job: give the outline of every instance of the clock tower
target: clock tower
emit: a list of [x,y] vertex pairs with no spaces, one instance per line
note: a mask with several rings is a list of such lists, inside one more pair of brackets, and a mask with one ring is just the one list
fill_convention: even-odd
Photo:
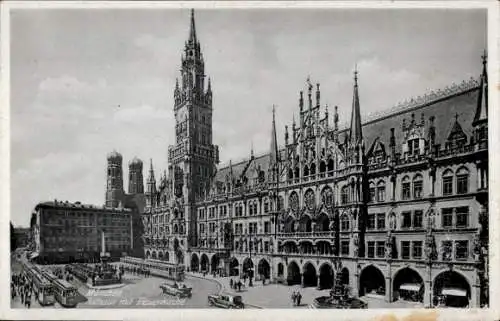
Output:
[[207,80],[204,71],[204,61],[199,42],[197,38],[194,17],[194,10],[191,10],[191,17],[189,37],[186,42],[181,61],[181,78],[177,79],[174,94],[175,136],[175,145],[169,147],[169,170],[172,175],[172,188],[177,204],[181,206],[186,223],[188,241],[188,245],[196,246],[196,215],[194,207],[195,201],[204,197],[210,185],[211,180],[215,172],[218,161],[218,146],[212,145],[212,116],[213,112],[212,103],[212,92],[210,79]]

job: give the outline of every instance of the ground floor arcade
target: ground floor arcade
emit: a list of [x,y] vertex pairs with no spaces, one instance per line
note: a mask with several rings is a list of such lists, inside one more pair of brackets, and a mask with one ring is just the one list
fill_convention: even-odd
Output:
[[357,297],[368,296],[376,296],[390,302],[400,300],[420,302],[429,307],[433,306],[480,307],[480,285],[474,267],[470,264],[459,263],[454,265],[437,263],[432,265],[403,262],[394,262],[366,260],[300,257],[261,255],[251,256],[243,254],[233,254],[227,257],[221,257],[218,253],[196,252],[186,254],[186,264],[191,271],[211,273],[215,271],[220,271],[227,276],[252,276],[256,281],[264,279],[288,285],[300,285],[304,287],[315,287],[319,289],[330,289],[336,280],[346,285],[352,295]]

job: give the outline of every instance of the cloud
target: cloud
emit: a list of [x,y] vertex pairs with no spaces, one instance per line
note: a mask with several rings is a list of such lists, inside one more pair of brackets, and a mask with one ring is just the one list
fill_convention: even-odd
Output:
[[68,75],[64,75],[57,77],[51,77],[47,78],[40,82],[39,87],[39,91],[44,92],[62,92],[66,93],[71,92],[78,92],[80,93],[90,88],[88,84]]

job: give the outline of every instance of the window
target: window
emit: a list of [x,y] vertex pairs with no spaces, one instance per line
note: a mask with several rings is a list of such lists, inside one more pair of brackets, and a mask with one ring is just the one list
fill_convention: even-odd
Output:
[[452,246],[452,241],[443,241],[442,244],[442,260],[445,261],[450,261],[452,258],[452,250],[453,244]]
[[375,248],[375,242],[373,241],[369,241],[368,244],[368,257],[370,258],[374,258]]
[[469,209],[468,207],[460,207],[456,208],[456,227],[462,227],[460,228],[467,227],[468,227],[468,223]]
[[349,256],[350,241],[348,240],[344,240],[346,241],[341,241],[341,255],[345,256]]
[[455,256],[456,260],[466,260],[468,257],[468,242],[467,240],[464,240],[460,241],[455,241],[455,252],[456,250]]
[[372,184],[374,183],[370,183],[369,192],[369,201],[372,202],[376,200],[376,189],[374,185]]
[[409,212],[403,212],[402,215],[402,223],[401,227],[404,228],[410,228],[411,226],[411,212],[407,211]]
[[422,256],[422,241],[414,241],[413,244],[413,258],[416,259],[420,259]]
[[417,154],[419,151],[419,139],[417,138],[409,140],[408,141],[408,151],[410,155]]
[[348,186],[344,186],[341,190],[341,200],[342,204],[347,204],[349,200]]
[[453,174],[451,170],[447,170],[443,175],[443,196],[452,195],[453,191]]
[[270,248],[269,243],[269,241],[265,241],[264,244],[264,250],[265,252],[269,252]]
[[264,213],[268,213],[269,211],[269,200],[266,198],[264,201]]
[[466,194],[468,191],[468,176],[469,176],[468,172],[465,168],[461,168],[457,173],[457,194]]
[[386,182],[380,181],[377,186],[377,201],[380,202],[384,202],[385,200],[385,194],[386,190],[385,183]]
[[344,231],[348,231],[350,227],[349,221],[349,217],[347,215],[343,215],[345,216],[342,216],[341,225],[341,230]]
[[402,181],[402,198],[403,200],[407,200],[410,199],[411,195],[410,186],[410,182],[408,177],[404,177]]
[[385,228],[385,215],[384,213],[381,213],[377,214],[377,229],[382,230],[386,229]]
[[442,211],[442,227],[445,228],[449,228],[453,226],[453,208],[443,208]]
[[377,241],[376,244],[376,249],[377,257],[379,258],[383,258],[385,255],[385,242],[383,241]]
[[410,257],[410,242],[408,241],[402,241],[401,243],[401,247],[402,249],[401,254],[403,259],[409,259]]
[[414,212],[413,227],[416,228],[422,228],[423,226],[423,211],[421,210],[417,210]]
[[413,197],[419,199],[417,198],[422,198],[423,183],[423,179],[421,175],[416,175],[413,181]]
[[368,217],[367,228],[368,230],[372,230],[375,229],[375,225],[376,221],[375,218],[375,214],[369,214]]
[[264,232],[266,233],[270,233],[271,231],[270,227],[270,223],[271,222],[267,221],[265,222],[264,223]]

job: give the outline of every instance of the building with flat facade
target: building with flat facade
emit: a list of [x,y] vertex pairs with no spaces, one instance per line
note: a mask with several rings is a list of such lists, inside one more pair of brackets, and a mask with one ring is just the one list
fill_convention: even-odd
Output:
[[133,238],[132,223],[133,213],[132,209],[101,207],[83,204],[79,202],[72,203],[54,200],[53,202],[47,202],[39,203],[35,208],[31,220],[31,230],[33,242],[32,249],[33,253],[31,258],[41,263],[63,263],[79,261],[99,261],[101,253],[102,237],[105,236],[106,251],[112,257],[119,257],[125,254],[131,254],[133,247]]

